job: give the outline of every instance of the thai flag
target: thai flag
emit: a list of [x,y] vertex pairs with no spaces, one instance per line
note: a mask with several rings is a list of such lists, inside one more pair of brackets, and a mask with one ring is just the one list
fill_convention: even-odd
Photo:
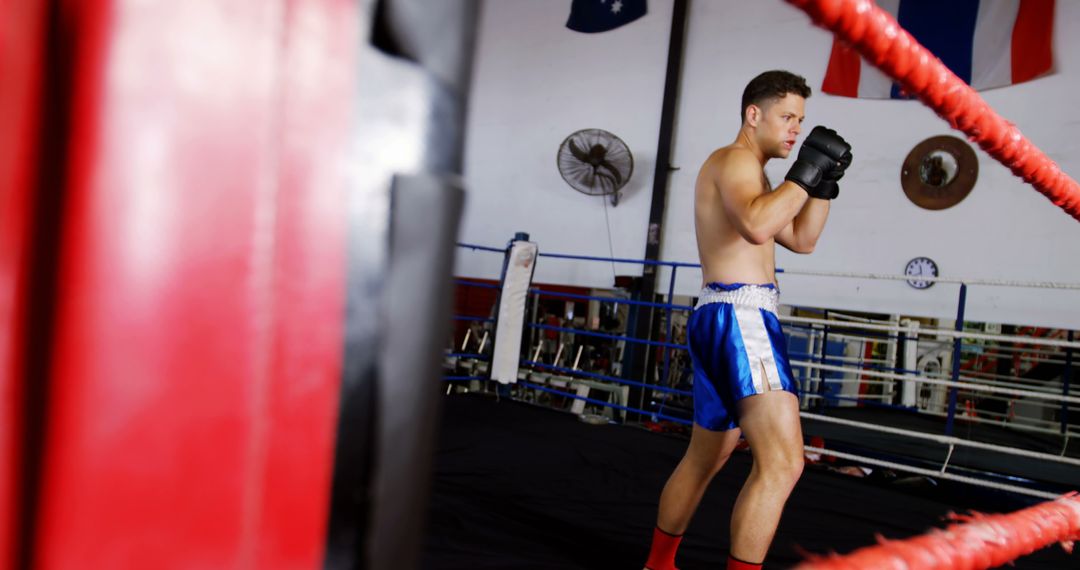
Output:
[[[981,90],[1024,82],[1049,71],[1052,65],[1052,39],[1054,0],[878,0],[877,4],[896,18],[902,27],[935,55],[960,78],[977,90]],[[822,87],[823,92],[842,96],[868,98],[907,98],[890,78],[862,59],[857,52],[838,40],[834,40],[828,67]]]

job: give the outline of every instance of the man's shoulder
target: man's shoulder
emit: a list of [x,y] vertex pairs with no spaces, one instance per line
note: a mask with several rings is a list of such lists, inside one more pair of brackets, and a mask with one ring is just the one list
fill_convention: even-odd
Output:
[[756,157],[752,151],[743,147],[734,145],[731,145],[714,150],[705,162],[706,166],[721,167],[754,167],[758,165]]
[[763,175],[763,170],[760,163],[752,151],[740,146],[732,145],[715,150],[706,161],[702,168],[704,176],[719,188],[732,183],[740,184],[760,180]]

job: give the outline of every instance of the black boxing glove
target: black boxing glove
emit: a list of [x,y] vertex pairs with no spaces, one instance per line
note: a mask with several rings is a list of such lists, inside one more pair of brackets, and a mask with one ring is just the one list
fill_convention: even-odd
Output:
[[813,191],[809,192],[811,196],[824,199],[832,199],[838,196],[839,189],[837,182],[843,175],[847,168],[851,163],[853,157],[851,152],[847,152],[841,158],[833,169],[827,172],[823,173],[821,181]]
[[832,199],[838,195],[838,186],[835,182],[842,177],[852,158],[850,145],[833,130],[818,125],[811,132],[802,145],[797,158],[785,178],[799,185],[812,197],[824,199]]

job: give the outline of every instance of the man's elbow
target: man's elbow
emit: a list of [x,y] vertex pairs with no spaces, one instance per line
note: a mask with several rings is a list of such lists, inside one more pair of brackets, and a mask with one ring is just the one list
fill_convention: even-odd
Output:
[[768,243],[774,236],[764,230],[753,228],[747,228],[742,232],[744,240],[745,239],[753,245],[762,245]]
[[813,253],[816,247],[816,239],[814,240],[808,240],[799,242],[795,251],[796,253],[803,254],[808,254]]

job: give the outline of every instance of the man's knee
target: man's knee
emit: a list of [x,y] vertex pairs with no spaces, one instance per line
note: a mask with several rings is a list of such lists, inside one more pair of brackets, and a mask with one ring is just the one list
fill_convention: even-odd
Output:
[[797,455],[789,457],[788,463],[786,467],[786,471],[791,478],[793,482],[798,480],[800,478],[804,468],[805,460],[802,448],[800,448]]
[[693,473],[699,478],[709,480],[719,472],[731,456],[731,451],[708,455],[687,453],[682,460],[679,467]]
[[800,449],[800,454],[783,453],[775,455],[761,464],[761,475],[771,486],[782,487],[793,487],[802,474],[804,466],[804,459]]

